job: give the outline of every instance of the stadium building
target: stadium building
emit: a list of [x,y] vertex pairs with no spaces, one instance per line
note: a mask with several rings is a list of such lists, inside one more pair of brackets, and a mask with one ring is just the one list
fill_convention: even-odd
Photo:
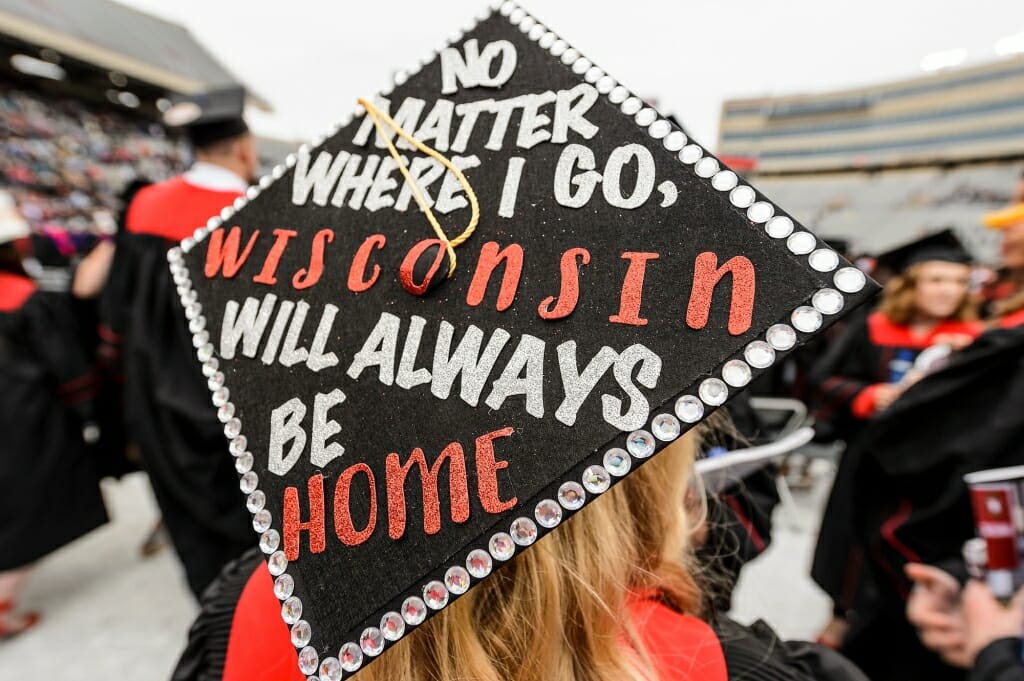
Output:
[[723,104],[717,152],[725,161],[752,176],[759,188],[826,239],[848,239],[854,252],[874,252],[944,227],[953,227],[980,260],[998,261],[998,235],[980,228],[979,214],[1008,204],[1024,169],[1024,55],[985,64],[949,70],[915,78],[826,93],[731,100]]

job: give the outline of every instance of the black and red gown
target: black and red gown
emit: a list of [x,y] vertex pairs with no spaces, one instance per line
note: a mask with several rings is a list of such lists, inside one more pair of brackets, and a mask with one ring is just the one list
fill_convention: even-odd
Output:
[[94,451],[84,442],[83,429],[94,422],[97,377],[78,336],[78,324],[68,296],[38,291],[31,279],[23,275],[0,271],[0,458],[0,571],[24,567],[107,522],[107,516],[100,490]]
[[119,236],[112,271],[114,275],[104,295],[112,297],[104,305],[112,311],[109,332],[120,342],[125,380],[125,420],[130,438],[136,443],[173,545],[183,565],[189,587],[197,597],[227,563],[256,542],[223,431],[210,400],[210,392],[195,355],[192,339],[167,262],[166,251],[240,196],[245,184],[236,176],[237,186],[204,184],[204,173],[191,173],[141,189],[128,207],[125,233]]
[[[974,322],[944,321],[924,335],[914,335],[907,325],[895,324],[880,312],[874,312],[865,319],[852,324],[816,365],[812,379],[817,387],[815,414],[819,428],[827,429],[834,438],[846,440],[848,447],[841,460],[822,522],[812,566],[812,577],[832,598],[836,613],[847,618],[852,628],[850,638],[856,639],[858,631],[871,626],[871,614],[876,606],[877,592],[866,565],[869,558],[864,543],[859,541],[853,514],[855,505],[873,493],[874,482],[865,479],[859,449],[855,446],[865,425],[882,413],[876,403],[877,390],[884,384],[898,382],[912,366],[920,353],[948,336],[976,337],[984,330],[981,324]],[[854,659],[863,666],[868,666],[863,659]]]

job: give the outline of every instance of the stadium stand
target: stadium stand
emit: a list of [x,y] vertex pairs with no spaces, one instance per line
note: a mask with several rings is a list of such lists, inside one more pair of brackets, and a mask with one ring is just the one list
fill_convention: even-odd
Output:
[[829,93],[733,100],[723,103],[718,150],[721,156],[741,159],[759,188],[824,238],[847,239],[855,252],[878,252],[898,243],[946,227],[953,227],[981,261],[998,261],[998,236],[979,228],[979,214],[1007,204],[1024,165],[1024,55],[968,68],[955,69],[916,78]]

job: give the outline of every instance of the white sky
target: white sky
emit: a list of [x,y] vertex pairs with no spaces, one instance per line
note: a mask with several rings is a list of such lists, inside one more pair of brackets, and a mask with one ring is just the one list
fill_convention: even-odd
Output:
[[[722,0],[631,0],[614,2],[591,0],[524,0],[531,13],[638,95],[657,99],[663,113],[675,112],[700,142],[715,146],[721,101],[734,97],[826,90],[918,75],[922,57],[937,50],[967,48],[969,64],[996,59],[992,46],[999,38],[1024,31],[1024,3],[1020,0]],[[379,91],[396,69],[407,67],[486,7],[487,0],[405,0],[354,2],[350,0],[292,0],[272,3],[249,0],[119,0],[125,4],[183,24],[237,76],[275,105],[273,116],[250,115],[250,124],[258,133],[301,141],[325,131],[335,119],[354,107],[356,98]]]

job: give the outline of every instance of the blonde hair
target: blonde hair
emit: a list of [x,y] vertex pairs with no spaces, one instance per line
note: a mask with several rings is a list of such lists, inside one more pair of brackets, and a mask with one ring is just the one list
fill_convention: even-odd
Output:
[[[909,267],[905,272],[894,277],[886,284],[879,310],[891,321],[896,324],[909,324],[914,318],[916,311],[915,294],[922,263],[918,263]],[[967,288],[965,288],[964,296],[957,308],[949,319],[962,322],[973,321],[978,319],[976,307]]]
[[688,540],[684,503],[694,451],[693,438],[683,437],[516,559],[412,633],[407,640],[358,675],[359,681],[652,681],[650,661],[629,620],[629,598],[649,594],[678,612],[700,614],[700,593],[684,562]]

